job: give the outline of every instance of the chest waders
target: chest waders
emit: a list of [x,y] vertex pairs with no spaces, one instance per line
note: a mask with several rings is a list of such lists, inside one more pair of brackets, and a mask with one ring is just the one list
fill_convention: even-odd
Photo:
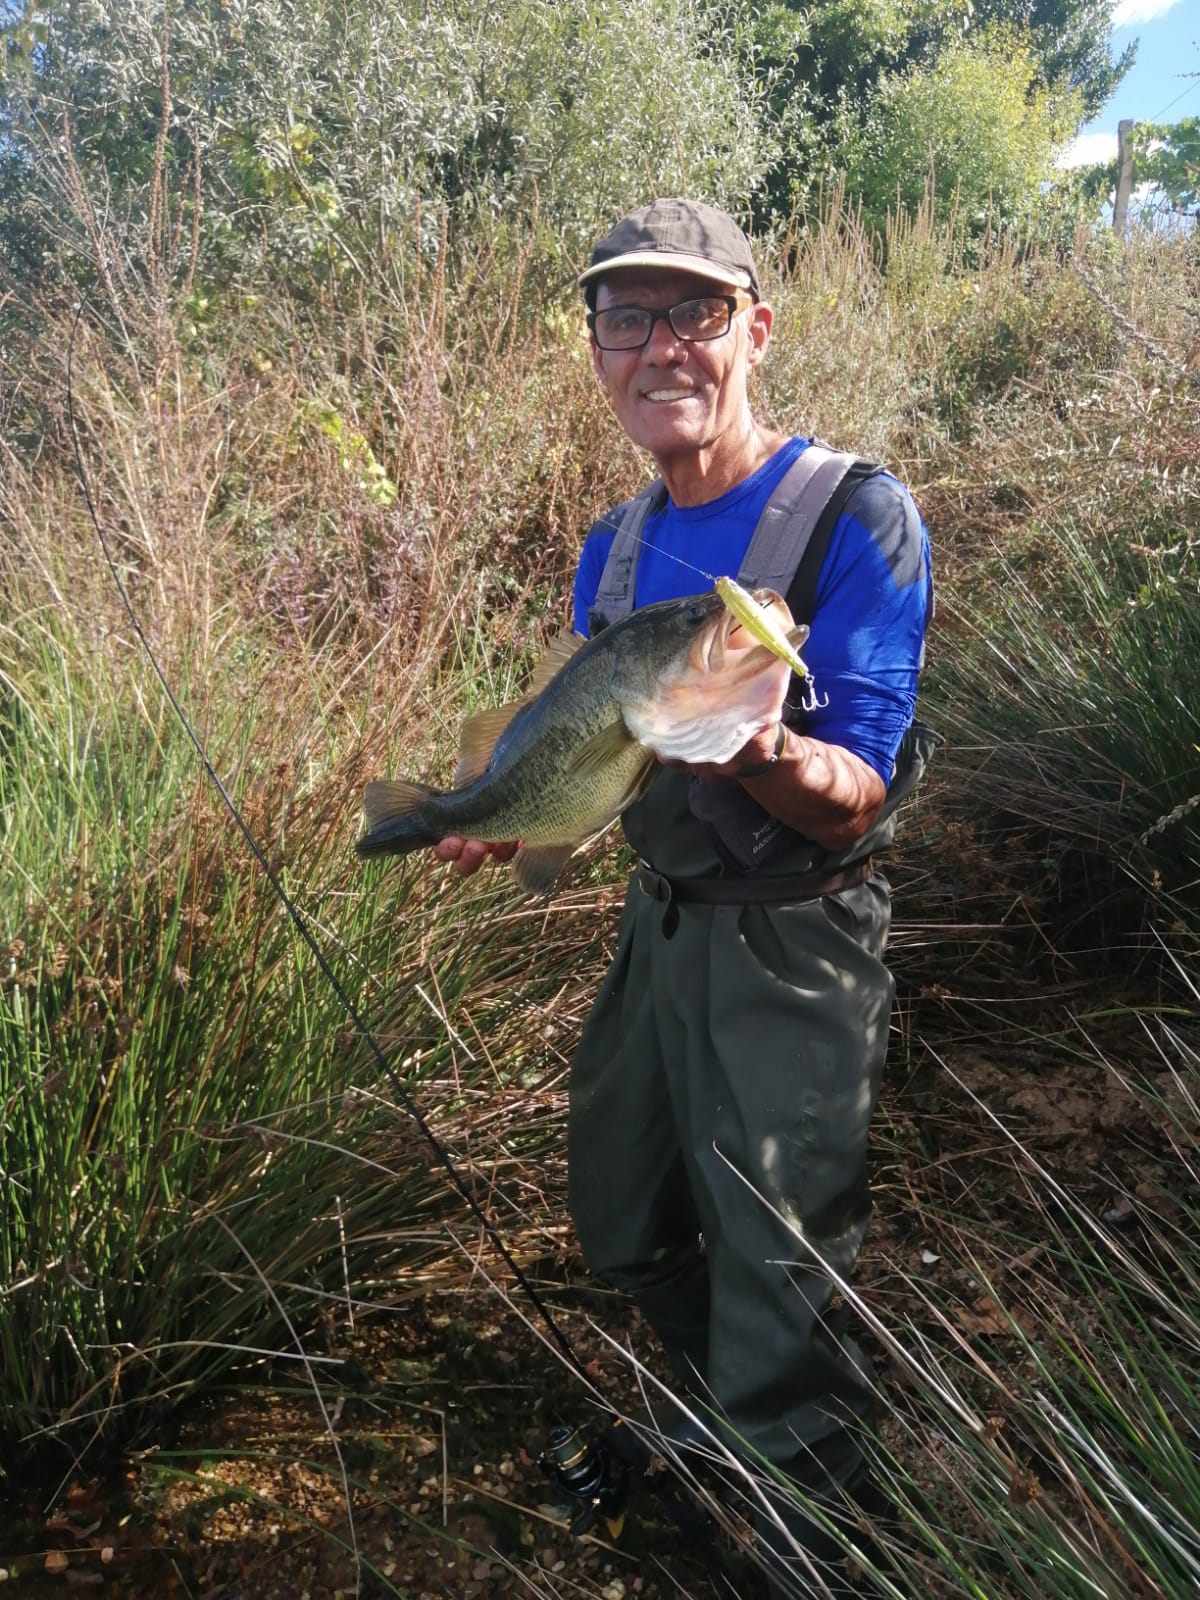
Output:
[[[868,1227],[867,1137],[880,1086],[894,987],[883,960],[890,922],[890,890],[870,858],[892,841],[898,803],[918,783],[934,742],[919,724],[905,733],[884,807],[871,829],[842,856],[832,855],[769,817],[734,779],[702,783],[665,768],[622,822],[642,865],[631,880],[614,957],[585,1026],[570,1073],[569,1170],[571,1212],[590,1269],[630,1293],[660,1338],[678,1383],[725,1417],[729,1441],[812,1488],[851,1487],[864,1473],[854,1434],[871,1420],[871,1380],[860,1351],[830,1314],[833,1286],[822,1264],[849,1276]],[[810,445],[787,473],[761,517],[737,580],[786,593],[797,622],[810,621],[819,572],[839,511],[855,485],[874,471],[841,454]],[[638,537],[657,496],[655,486],[626,507],[597,596],[593,629],[632,608]]]

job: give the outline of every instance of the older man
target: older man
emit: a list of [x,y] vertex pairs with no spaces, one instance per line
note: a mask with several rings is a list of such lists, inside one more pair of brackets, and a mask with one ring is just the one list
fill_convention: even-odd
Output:
[[[667,198],[624,219],[597,247],[583,277],[594,370],[628,436],[654,458],[660,480],[593,527],[574,581],[576,629],[594,632],[632,607],[699,591],[717,574],[786,586],[812,630],[803,652],[816,686],[725,764],[663,770],[622,821],[642,865],[629,887],[616,953],[584,1030],[570,1078],[569,1166],[572,1214],[591,1270],[629,1291],[660,1338],[680,1384],[718,1408],[745,1449],[820,1496],[866,1498],[861,1436],[872,1415],[871,1383],[860,1354],[830,1313],[833,1273],[849,1274],[868,1226],[867,1138],[886,1048],[893,983],[882,961],[890,920],[889,888],[870,860],[893,836],[895,806],[920,778],[929,742],[912,721],[931,591],[927,537],[909,495],[894,479],[759,422],[749,405],[748,382],[767,355],[773,320],[746,235],[719,209]],[[834,1592],[851,1592],[819,1525],[788,1509],[784,1534],[768,1518],[763,1529],[777,1594],[805,1593],[813,1559]],[[455,838],[437,848],[464,873],[475,870],[489,847]]]

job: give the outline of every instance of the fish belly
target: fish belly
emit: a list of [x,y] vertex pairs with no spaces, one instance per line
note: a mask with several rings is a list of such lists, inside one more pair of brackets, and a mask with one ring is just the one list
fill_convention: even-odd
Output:
[[455,833],[489,842],[520,840],[528,844],[577,844],[609,826],[619,813],[646,762],[646,751],[632,742],[600,770],[582,776],[571,774],[573,750],[564,740],[549,760],[545,751],[494,772],[487,772],[467,788],[437,797],[437,822],[444,834]]

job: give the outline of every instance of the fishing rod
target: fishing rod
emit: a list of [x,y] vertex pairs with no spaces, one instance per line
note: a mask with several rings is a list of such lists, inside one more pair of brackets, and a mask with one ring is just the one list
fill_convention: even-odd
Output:
[[[596,1388],[567,1335],[459,1173],[451,1157],[387,1057],[369,1025],[338,976],[304,916],[282,882],[215,767],[172,686],[139,619],[96,510],[80,442],[73,397],[74,344],[84,308],[82,300],[76,303],[66,357],[66,409],[76,474],[107,567],[130,624],[174,714],[197,755],[208,778],[289,919],[397,1097],[438,1160],[453,1188],[513,1275],[570,1368],[589,1387]],[[604,1429],[561,1423],[553,1428],[537,1465],[580,1506],[568,1529],[581,1537],[602,1520],[614,1540],[623,1527],[630,1472],[638,1472],[657,1496],[724,1595],[737,1594],[701,1522],[661,1473],[651,1473],[653,1454],[634,1429],[622,1425],[620,1415],[609,1406]]]

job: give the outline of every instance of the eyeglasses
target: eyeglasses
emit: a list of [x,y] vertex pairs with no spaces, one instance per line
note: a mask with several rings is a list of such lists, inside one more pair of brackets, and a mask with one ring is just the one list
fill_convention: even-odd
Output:
[[666,320],[675,336],[685,342],[704,342],[717,339],[729,333],[734,314],[754,302],[749,298],[741,295],[716,295],[690,299],[668,308],[654,310],[633,305],[612,307],[589,313],[586,321],[600,349],[610,351],[638,350],[649,342],[655,325],[659,320]]

